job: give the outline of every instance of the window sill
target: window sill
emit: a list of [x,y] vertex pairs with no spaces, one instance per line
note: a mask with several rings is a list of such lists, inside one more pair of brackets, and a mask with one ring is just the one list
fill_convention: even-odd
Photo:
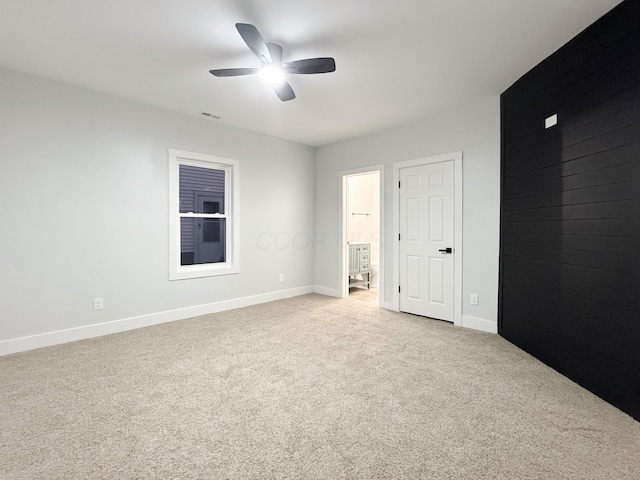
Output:
[[174,271],[169,274],[169,281],[217,276],[237,274],[239,273],[239,269],[235,266],[227,264],[221,264],[213,266],[209,264],[203,265],[192,265],[179,267]]

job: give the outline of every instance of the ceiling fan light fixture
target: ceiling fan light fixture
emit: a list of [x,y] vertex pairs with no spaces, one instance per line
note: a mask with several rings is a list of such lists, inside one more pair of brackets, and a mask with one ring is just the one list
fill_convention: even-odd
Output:
[[284,79],[284,75],[281,69],[271,64],[264,64],[260,70],[259,74],[261,79],[267,82],[272,84],[280,82]]
[[228,77],[258,74],[265,81],[271,84],[277,96],[284,102],[294,100],[296,96],[291,86],[285,79],[285,74],[314,74],[327,73],[335,71],[335,59],[328,57],[310,58],[283,63],[283,51],[282,46],[275,43],[266,43],[254,25],[241,23],[236,23],[236,29],[249,48],[261,62],[261,67],[213,69],[208,72],[217,77]]

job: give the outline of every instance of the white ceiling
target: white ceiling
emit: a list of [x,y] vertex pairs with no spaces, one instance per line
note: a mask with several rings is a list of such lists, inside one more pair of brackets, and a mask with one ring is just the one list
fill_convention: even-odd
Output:
[[[416,120],[479,98],[500,94],[527,71],[621,1],[612,0],[153,0],[1,0],[0,31],[0,65],[129,99],[193,115],[205,110],[222,118],[219,122],[311,145],[318,146]],[[217,79],[207,72],[214,68],[260,66],[233,26],[237,21],[256,25],[265,39],[283,45],[285,61],[318,56],[333,56],[338,70],[330,74],[289,76],[289,80],[298,98],[284,103],[256,76]]]

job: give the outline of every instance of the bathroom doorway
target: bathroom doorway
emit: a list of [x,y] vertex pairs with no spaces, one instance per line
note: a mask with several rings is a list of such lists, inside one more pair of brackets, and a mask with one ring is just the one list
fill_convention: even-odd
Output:
[[356,299],[375,305],[381,305],[383,281],[381,276],[383,252],[382,217],[381,204],[383,200],[382,187],[383,165],[355,171],[343,172],[342,179],[343,220],[342,249],[342,296]]

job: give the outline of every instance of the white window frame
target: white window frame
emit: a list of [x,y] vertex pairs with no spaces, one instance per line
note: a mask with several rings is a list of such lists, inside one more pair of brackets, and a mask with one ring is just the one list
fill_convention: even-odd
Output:
[[[223,275],[235,274],[239,273],[239,220],[238,216],[239,208],[239,164],[237,160],[199,153],[180,150],[169,148],[169,238],[170,256],[169,261],[170,267],[169,280],[178,280]],[[180,197],[179,170],[180,165],[185,165],[203,168],[225,170],[225,214],[215,214],[180,213],[179,202]],[[181,265],[181,251],[180,218],[226,218],[225,262],[212,263],[195,265]]]

